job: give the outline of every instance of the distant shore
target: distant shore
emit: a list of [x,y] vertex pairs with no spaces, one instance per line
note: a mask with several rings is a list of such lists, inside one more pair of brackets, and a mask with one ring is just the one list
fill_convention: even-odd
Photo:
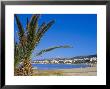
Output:
[[96,76],[97,74],[97,66],[92,66],[94,67],[79,68],[66,69],[62,69],[50,70],[42,70],[34,69],[33,71],[33,73],[34,71],[33,76]]

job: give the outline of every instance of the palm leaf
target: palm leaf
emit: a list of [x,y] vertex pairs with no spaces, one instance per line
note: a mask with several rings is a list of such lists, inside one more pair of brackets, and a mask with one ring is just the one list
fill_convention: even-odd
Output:
[[28,25],[29,21],[28,20],[28,16],[27,18],[26,29],[27,31],[28,29]]
[[14,56],[15,54],[14,59],[14,66],[15,68],[18,64],[20,59],[19,58],[19,51],[18,44],[16,42],[15,44],[14,47],[15,45],[14,50]]
[[21,46],[17,43],[15,41],[15,43],[14,47],[15,45],[14,50],[14,66],[17,67],[17,66],[22,59],[24,59],[25,55],[25,53],[22,46]]
[[21,41],[21,37],[22,38],[24,34],[24,30],[22,25],[17,15],[15,13],[15,17],[16,21],[19,31],[19,37]]
[[35,41],[36,45],[39,43],[42,37],[45,33],[55,22],[55,20],[50,21],[47,25],[44,23],[42,24],[40,28],[39,28],[37,33],[36,34]]
[[[27,40],[28,38],[27,42],[28,40],[27,44],[28,42],[28,47],[26,47],[31,49],[27,49],[29,50],[27,51],[31,50],[30,51],[34,48],[32,47],[36,45],[35,44],[32,46],[36,33],[36,31],[38,28],[38,20],[40,15],[36,15],[34,14],[31,18],[30,22],[28,23],[27,24],[28,27],[27,28],[28,33],[27,34]],[[27,20],[27,22],[28,22],[28,21]]]
[[29,22],[27,17],[27,27],[28,33],[30,33],[34,30],[35,32],[36,29],[34,28],[38,28],[36,26],[38,25],[36,24],[38,20],[39,16],[40,15],[34,15],[36,14],[32,15],[31,19],[30,20]]
[[29,23],[27,18],[27,25],[28,27],[27,28],[29,33],[33,31],[34,29],[35,31],[37,27],[37,23],[40,16],[39,14],[36,15],[37,14],[32,15],[30,22]]
[[30,41],[32,42],[31,47],[28,47],[32,50],[30,51],[35,50],[33,49],[37,46],[45,32],[52,26],[55,21],[53,20],[48,23],[49,24],[44,23],[41,25],[37,31],[37,32],[33,40],[34,41]]
[[37,34],[41,32],[39,31],[42,31],[46,25],[46,23],[44,21],[41,26],[39,28],[37,32]]
[[17,15],[15,13],[15,17],[17,25],[19,32],[18,30],[19,43],[20,44],[24,47],[25,47],[26,42],[27,38],[26,38],[24,29]]
[[38,52],[36,56],[39,56],[43,54],[44,53],[51,51],[55,49],[62,48],[72,48],[72,47],[68,45],[63,45],[65,46],[58,46],[52,47],[45,49],[41,50],[39,53]]

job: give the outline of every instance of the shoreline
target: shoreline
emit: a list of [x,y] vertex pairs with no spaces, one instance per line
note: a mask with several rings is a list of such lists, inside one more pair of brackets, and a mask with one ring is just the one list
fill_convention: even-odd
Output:
[[34,71],[33,76],[97,76],[97,66],[92,66],[94,67],[79,68],[63,69],[59,69],[51,70],[43,70],[33,69],[33,73]]

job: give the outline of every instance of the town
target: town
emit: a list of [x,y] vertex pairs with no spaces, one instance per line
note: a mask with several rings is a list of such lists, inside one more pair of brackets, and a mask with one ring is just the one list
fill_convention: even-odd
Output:
[[89,56],[82,56],[70,58],[54,58],[48,59],[38,60],[34,60],[33,59],[32,64],[73,64],[86,63],[96,64],[97,62],[97,56],[95,55],[91,55]]

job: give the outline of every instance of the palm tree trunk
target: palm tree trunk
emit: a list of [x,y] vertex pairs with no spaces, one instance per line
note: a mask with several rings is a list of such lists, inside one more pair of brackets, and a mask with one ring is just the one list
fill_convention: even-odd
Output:
[[24,76],[32,76],[33,70],[32,69],[32,65],[29,59],[25,59],[23,62],[23,72]]
[[31,60],[25,59],[23,61],[23,65],[21,67],[17,68],[15,68],[15,72],[14,75],[17,76],[32,76],[33,72],[32,65],[30,61]]

